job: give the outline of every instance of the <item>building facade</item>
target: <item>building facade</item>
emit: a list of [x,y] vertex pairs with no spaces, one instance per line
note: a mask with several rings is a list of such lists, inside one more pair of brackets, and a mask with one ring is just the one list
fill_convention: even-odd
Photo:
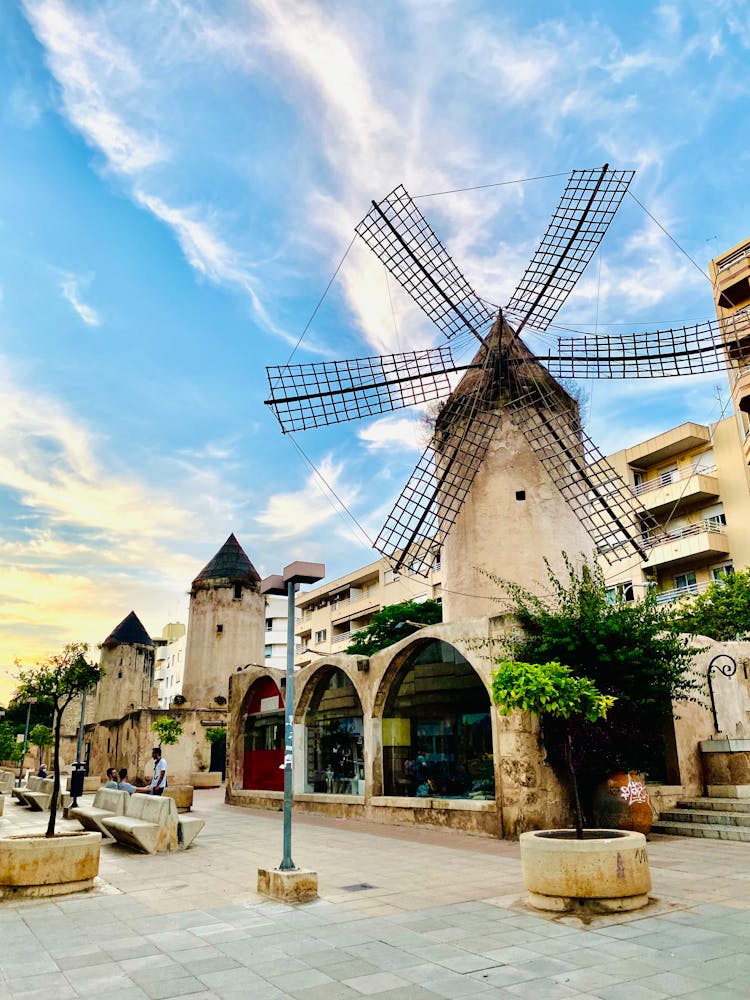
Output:
[[171,701],[177,696],[182,694],[182,687],[187,639],[186,628],[182,623],[169,623],[163,628],[161,637],[155,640],[155,681],[158,690],[157,701],[160,708],[169,708]]
[[383,558],[298,595],[296,602],[297,620],[295,626],[296,639],[295,666],[300,668],[310,663],[320,654],[333,654],[342,652],[352,641],[354,635],[369,624],[373,615],[385,606],[410,600],[441,599],[441,568],[439,557],[434,560],[427,578],[406,572],[394,572],[387,561]]
[[288,608],[287,597],[271,595],[265,595],[264,650],[264,664],[269,667],[285,670],[286,665]]

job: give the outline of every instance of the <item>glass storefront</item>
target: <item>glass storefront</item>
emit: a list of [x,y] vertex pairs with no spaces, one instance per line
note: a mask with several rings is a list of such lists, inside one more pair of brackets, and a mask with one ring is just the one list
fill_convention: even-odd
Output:
[[495,798],[493,755],[489,695],[484,684],[471,666],[457,650],[445,642],[433,640],[407,660],[394,681],[386,702],[382,725],[384,794],[393,796],[491,799]]
[[362,795],[364,790],[363,731],[362,707],[356,691],[349,677],[337,667],[319,680],[306,716],[307,759],[306,774],[306,791],[320,793]]

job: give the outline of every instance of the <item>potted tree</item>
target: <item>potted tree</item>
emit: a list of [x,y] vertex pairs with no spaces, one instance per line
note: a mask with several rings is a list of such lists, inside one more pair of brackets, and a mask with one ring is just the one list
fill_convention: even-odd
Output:
[[21,669],[16,700],[21,703],[34,699],[53,708],[53,773],[49,819],[45,833],[0,837],[0,894],[53,895],[90,888],[98,871],[101,837],[98,833],[76,832],[56,833],[57,808],[60,798],[60,747],[62,715],[72,701],[96,684],[101,676],[100,668],[86,660],[88,645],[84,643],[69,643],[62,651],[30,670]]
[[628,831],[595,829],[585,830],[575,765],[572,722],[581,718],[593,724],[605,719],[616,698],[600,693],[589,678],[574,676],[570,668],[556,661],[536,664],[500,659],[492,681],[493,701],[504,715],[517,711],[530,712],[540,717],[560,720],[564,733],[564,756],[572,794],[576,828],[525,832],[520,837],[523,877],[530,905],[547,910],[567,910],[584,907],[598,911],[631,910],[646,905],[651,884],[644,834]]
[[[210,770],[211,766],[204,763],[205,758],[202,757],[198,771],[193,774],[191,779],[197,788],[220,787],[224,776],[222,770]],[[214,747],[219,748],[221,744],[226,744],[226,728],[222,726],[217,726],[206,729],[205,738],[211,748],[213,758]]]

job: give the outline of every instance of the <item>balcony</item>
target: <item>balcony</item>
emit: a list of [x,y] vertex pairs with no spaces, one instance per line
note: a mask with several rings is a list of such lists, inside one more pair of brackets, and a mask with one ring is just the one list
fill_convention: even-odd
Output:
[[331,619],[334,623],[343,619],[362,616],[361,615],[380,610],[381,604],[379,600],[374,599],[369,594],[362,597],[348,598],[331,605]]
[[639,469],[649,468],[684,452],[702,446],[710,446],[711,440],[709,428],[703,425],[688,422],[626,450],[626,459],[629,465]]
[[647,540],[650,550],[648,560],[644,563],[645,568],[671,567],[720,559],[729,555],[729,542],[723,525],[713,520],[705,520],[676,531],[651,535]]
[[364,629],[359,628],[340,633],[332,636],[331,642],[332,646],[340,646],[344,644],[349,644],[352,640],[352,638]]
[[685,598],[694,596],[705,591],[710,584],[708,582],[692,584],[685,586],[659,592],[655,595],[657,604],[662,604],[675,602]]
[[706,505],[716,500],[720,496],[718,480],[715,475],[716,467],[709,467],[664,473],[642,483],[633,489],[634,494],[639,498],[646,509],[656,515],[668,511],[674,512],[700,505]]

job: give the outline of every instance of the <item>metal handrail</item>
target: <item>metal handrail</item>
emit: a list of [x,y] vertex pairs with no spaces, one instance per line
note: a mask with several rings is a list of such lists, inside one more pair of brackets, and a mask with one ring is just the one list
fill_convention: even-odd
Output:
[[659,592],[655,595],[657,604],[661,604],[676,601],[688,596],[694,596],[705,591],[710,584],[707,582],[689,584],[685,586]]
[[716,465],[704,467],[700,466],[679,470],[675,470],[669,474],[665,473],[652,479],[647,480],[632,488],[632,492],[637,496],[641,496],[654,490],[671,484],[689,479],[697,475],[713,475],[716,471]]
[[697,523],[690,525],[685,528],[670,532],[647,535],[644,540],[652,547],[668,542],[691,536],[705,532],[721,534],[726,532],[726,525],[720,523],[716,521],[705,519]]
[[735,251],[729,255],[721,259],[717,264],[717,273],[729,268],[738,261],[750,256],[750,242],[746,242]]

